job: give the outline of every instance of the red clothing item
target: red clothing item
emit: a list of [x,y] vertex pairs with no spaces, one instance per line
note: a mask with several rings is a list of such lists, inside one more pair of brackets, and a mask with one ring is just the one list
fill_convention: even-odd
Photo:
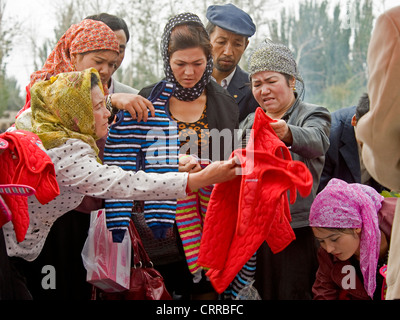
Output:
[[[0,155],[0,159],[2,166],[2,171],[0,177],[0,184],[5,185],[9,184],[24,185],[32,188],[36,190],[35,196],[40,203],[45,204],[54,199],[60,192],[56,177],[54,166],[50,158],[43,149],[40,139],[33,133],[20,130],[10,132],[6,132],[0,135],[0,137],[8,142],[8,148]],[[3,199],[12,213],[12,221],[16,235],[17,240],[22,243],[29,225],[29,220],[28,205],[26,196],[2,194]]]
[[32,85],[28,85],[27,87],[26,85],[26,92],[27,92],[25,104],[22,108],[23,109],[20,109],[15,118],[17,119],[24,111],[30,108],[31,95],[30,94],[30,86]]
[[297,191],[304,197],[311,193],[312,183],[312,176],[305,164],[298,161],[293,161],[286,146],[276,135],[270,124],[273,120],[268,117],[260,107],[256,112],[252,135],[246,149],[237,150],[231,155],[239,157],[243,173],[232,181],[216,185],[213,190],[206,215],[198,262],[202,266],[211,270],[206,273],[216,291],[221,294],[233,280],[236,275],[244,265],[254,254],[262,243],[266,241],[274,253],[281,251],[296,238],[290,224],[291,219],[287,194],[290,189],[290,202],[295,203]]

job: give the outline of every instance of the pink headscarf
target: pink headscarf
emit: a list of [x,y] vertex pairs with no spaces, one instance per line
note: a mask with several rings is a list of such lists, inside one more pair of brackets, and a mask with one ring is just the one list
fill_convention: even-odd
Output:
[[311,207],[309,220],[311,227],[333,228],[361,228],[360,251],[360,266],[364,281],[364,288],[372,299],[376,286],[376,271],[379,257],[381,236],[377,213],[381,208],[384,197],[382,196],[371,187],[357,183],[349,184],[341,180],[334,178],[328,184],[316,197]]

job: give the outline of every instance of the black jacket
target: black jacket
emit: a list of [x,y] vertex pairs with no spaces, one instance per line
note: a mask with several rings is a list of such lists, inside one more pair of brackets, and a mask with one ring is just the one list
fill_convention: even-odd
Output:
[[249,77],[249,74],[237,66],[235,73],[231,80],[227,89],[233,98],[234,97],[239,107],[239,123],[243,120],[251,113],[255,112],[258,104],[253,95],[251,89]]
[[[354,128],[351,123],[352,118],[356,111],[356,106],[343,108],[332,113],[332,120],[330,134],[330,145],[325,158],[325,162],[318,189],[318,193],[325,187],[332,178],[337,178],[347,182],[348,183],[361,183],[361,173],[359,153]],[[365,184],[372,186],[377,192],[381,192],[385,189],[372,178]]]

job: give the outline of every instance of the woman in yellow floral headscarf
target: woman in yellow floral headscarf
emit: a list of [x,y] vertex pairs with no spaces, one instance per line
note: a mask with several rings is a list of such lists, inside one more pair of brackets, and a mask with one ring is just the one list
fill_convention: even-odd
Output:
[[[91,95],[91,77],[89,74],[94,73],[96,77],[99,77],[98,72],[93,68],[80,72],[65,73],[54,76],[48,81],[42,81],[35,84],[31,89],[32,99],[32,131],[37,134],[46,149],[51,149],[59,146],[69,139],[79,139],[90,145],[97,155],[98,151],[95,141],[100,138],[96,136],[95,123]],[[101,91],[104,93],[102,86],[100,84]]]
[[[46,237],[54,221],[66,212],[79,205],[85,195],[103,198],[148,200],[155,199],[171,199],[185,196],[188,190],[195,190],[204,186],[225,181],[231,179],[235,176],[235,159],[224,162],[215,162],[200,172],[190,174],[182,172],[170,172],[162,174],[153,173],[125,171],[121,168],[116,166],[101,165],[94,160],[99,158],[95,141],[99,136],[100,129],[107,129],[109,112],[106,108],[98,72],[93,68],[78,72],[62,73],[48,80],[35,83],[32,89],[32,130],[42,141],[47,153],[53,162],[60,190],[60,195],[45,205],[40,204],[33,199],[29,202],[30,218],[30,225],[25,240],[19,243],[8,240],[9,253],[13,256],[19,256],[29,261],[35,260],[42,248]],[[172,185],[166,188],[166,183]]]
[[[35,197],[30,197],[28,205],[30,219],[24,242],[18,242],[10,224],[4,225],[7,253],[18,262],[18,269],[28,280],[33,297],[39,300],[45,296],[71,298],[69,288],[63,281],[57,281],[57,290],[47,291],[40,286],[41,275],[31,270],[40,270],[45,264],[64,263],[63,267],[57,269],[57,275],[65,275],[64,266],[81,267],[73,263],[77,253],[81,263],[80,250],[76,252],[74,247],[70,249],[67,242],[71,239],[74,243],[84,235],[85,239],[87,234],[80,234],[67,224],[59,224],[60,228],[53,229],[64,215],[77,207],[86,195],[102,199],[159,200],[185,197],[188,191],[195,190],[204,186],[229,180],[235,177],[235,158],[225,162],[214,162],[205,169],[196,173],[172,172],[162,174],[126,171],[119,167],[100,164],[95,141],[107,132],[109,112],[105,105],[104,95],[98,73],[93,67],[80,72],[61,73],[48,80],[36,82],[31,89],[32,97],[31,105],[32,121],[32,130],[42,141],[48,155],[53,162],[60,191],[60,195],[45,205],[38,202]],[[72,268],[68,270],[68,282],[80,287],[80,281],[85,281],[86,274],[80,277],[81,273]],[[74,297],[76,298],[76,288],[72,284]],[[86,295],[86,291],[78,294]],[[84,220],[77,220],[78,224]]]

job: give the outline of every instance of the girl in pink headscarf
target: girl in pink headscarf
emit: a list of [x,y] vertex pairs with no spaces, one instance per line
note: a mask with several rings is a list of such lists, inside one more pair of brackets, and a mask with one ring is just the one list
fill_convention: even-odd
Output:
[[379,270],[387,261],[388,247],[396,202],[394,198],[385,198],[380,195],[371,187],[356,183],[350,184],[338,179],[332,179],[329,183],[317,196],[312,204],[309,218],[314,234],[320,245],[318,254],[319,266],[313,288],[314,300],[356,300],[381,299],[383,294],[382,287],[384,280]]

